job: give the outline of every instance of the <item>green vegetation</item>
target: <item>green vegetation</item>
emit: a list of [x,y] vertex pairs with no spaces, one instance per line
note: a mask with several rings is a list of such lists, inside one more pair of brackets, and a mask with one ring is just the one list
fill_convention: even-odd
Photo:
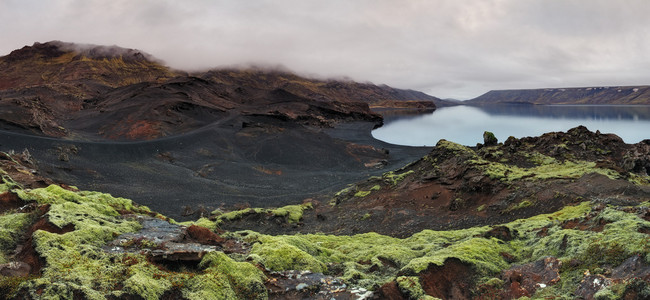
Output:
[[410,299],[423,299],[427,300],[436,299],[436,298],[426,295],[420,284],[418,276],[401,276],[396,278],[397,285],[401,292],[409,296]]
[[354,197],[357,197],[362,198],[367,196],[372,192],[370,191],[357,191],[354,195]]
[[[635,254],[650,264],[650,238],[647,233],[650,223],[640,215],[649,205],[647,201],[636,206],[607,206],[586,201],[549,214],[544,214],[499,225],[511,232],[512,238],[501,240],[490,233],[494,226],[487,226],[445,231],[425,230],[406,238],[396,238],[373,233],[344,236],[320,234],[268,235],[247,231],[228,233],[229,237],[252,245],[248,254],[226,254],[217,250],[206,254],[196,268],[171,271],[154,264],[143,254],[133,253],[116,254],[105,251],[102,247],[122,233],[139,231],[141,225],[132,215],[152,214],[148,208],[136,205],[130,200],[101,193],[65,189],[57,185],[26,191],[5,175],[0,189],[15,192],[22,200],[50,206],[45,218],[58,229],[51,232],[37,229],[32,236],[35,249],[45,262],[41,277],[0,278],[0,289],[10,295],[20,289],[35,298],[72,298],[77,294],[89,299],[104,299],[108,296],[136,295],[145,299],[157,299],[173,290],[190,299],[265,299],[269,296],[264,284],[268,279],[260,269],[273,271],[304,270],[336,276],[350,286],[361,287],[372,290],[394,280],[401,292],[413,299],[433,299],[425,294],[419,274],[433,265],[442,266],[450,259],[456,259],[471,266],[473,274],[467,274],[484,288],[502,288],[509,283],[499,275],[514,265],[532,263],[551,255],[561,261],[560,281],[536,292],[531,298],[557,297],[570,299],[585,274],[604,274]],[[613,177],[619,175],[612,170],[598,168],[590,162],[559,161],[538,153],[526,156],[535,166],[527,169],[482,159],[471,149],[441,140],[440,145],[452,154],[470,158],[466,163],[481,170],[488,176],[504,181],[552,178],[572,178],[588,172],[599,172]],[[251,208],[227,213],[216,212],[211,219],[204,218],[182,225],[197,225],[216,230],[218,224],[238,219],[252,213],[285,218],[290,224],[299,222],[305,210],[313,208],[311,202],[274,209]],[[10,253],[35,219],[34,214],[9,212],[0,216],[0,262],[7,262]],[[398,170],[386,173],[360,191],[355,185],[340,193],[364,197],[389,185],[393,187],[415,171]],[[630,280],[611,285],[598,292],[597,297],[618,298],[638,281]],[[512,205],[504,211],[514,211],[531,206],[535,199],[525,199]],[[359,220],[369,220],[373,215],[366,213]],[[486,206],[482,205],[476,211],[483,211]]]
[[218,225],[222,224],[226,221],[232,221],[240,219],[247,215],[254,214],[267,214],[279,217],[286,217],[287,221],[292,224],[298,223],[302,217],[305,210],[314,208],[311,202],[307,202],[299,205],[290,205],[274,209],[256,208],[248,208],[241,210],[233,211],[221,214],[216,216],[216,225],[210,224],[210,221],[206,219],[201,224],[193,223],[197,225],[209,228],[213,228]]
[[405,172],[398,174],[394,171],[392,171],[384,173],[382,177],[385,182],[393,186],[397,185],[400,182],[407,176],[414,173],[416,171],[410,170]]
[[11,214],[0,215],[0,264],[8,262],[2,253],[12,250],[16,247],[16,242],[32,222],[33,218],[32,214],[22,213],[9,213]]
[[586,174],[593,173],[598,173],[606,176],[612,179],[618,179],[622,176],[617,172],[610,169],[597,167],[595,162],[577,160],[573,161],[567,160],[560,162],[553,158],[537,152],[523,154],[536,166],[531,168],[525,168],[501,162],[490,161],[480,157],[476,152],[469,148],[452,142],[441,140],[436,146],[450,151],[458,156],[463,156],[469,165],[478,168],[491,178],[507,182],[512,182],[516,180],[533,180],[556,179],[566,178],[564,179],[578,178]]
[[496,145],[498,142],[498,140],[493,133],[488,131],[484,131],[483,136],[485,146],[486,145]]

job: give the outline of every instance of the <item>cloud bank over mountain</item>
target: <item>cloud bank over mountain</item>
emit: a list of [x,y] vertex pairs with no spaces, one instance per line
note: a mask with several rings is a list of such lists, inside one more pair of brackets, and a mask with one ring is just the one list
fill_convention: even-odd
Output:
[[395,0],[366,1],[315,1],[293,0],[271,1],[161,1],[155,0],[127,1],[64,0],[60,1],[6,0],[0,3],[0,25],[3,35],[0,54],[4,55],[24,45],[52,40],[111,45],[141,49],[165,61],[172,67],[190,70],[222,66],[254,64],[280,65],[300,73],[328,77],[348,76],[355,80],[383,83],[402,88],[418,89],[440,97],[472,98],[491,89],[650,84],[649,64],[650,40],[646,39],[650,22],[646,15],[650,8],[650,2],[642,0],[608,1],[600,0],[548,1],[484,0],[399,1]]

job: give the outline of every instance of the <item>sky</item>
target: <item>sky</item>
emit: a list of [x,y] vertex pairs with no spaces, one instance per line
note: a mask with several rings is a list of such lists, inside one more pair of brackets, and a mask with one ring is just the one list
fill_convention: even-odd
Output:
[[0,56],[32,43],[55,40],[88,44],[111,45],[139,49],[165,61],[171,67],[188,71],[222,67],[255,65],[281,66],[302,75],[323,78],[343,78],[421,91],[442,98],[468,99],[476,97],[490,90],[503,89],[633,85],[650,85],[650,1],[646,0],[248,0],[56,0],[0,0]]

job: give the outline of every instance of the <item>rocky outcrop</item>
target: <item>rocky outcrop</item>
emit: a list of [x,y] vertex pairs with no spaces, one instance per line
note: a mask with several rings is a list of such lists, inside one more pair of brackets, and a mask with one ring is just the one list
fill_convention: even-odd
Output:
[[[650,200],[650,189],[647,185],[648,172],[644,166],[649,156],[646,142],[626,144],[616,135],[589,131],[584,127],[577,127],[564,132],[550,132],[537,137],[511,138],[502,143],[471,148],[443,140],[425,157],[403,168],[367,179],[335,194],[330,202],[317,205],[305,214],[302,226],[292,229],[299,232],[329,232],[339,234],[352,234],[371,231],[401,237],[426,229],[442,230],[505,222],[545,212],[551,212],[582,199],[617,199],[623,203],[637,203]],[[233,223],[233,229],[249,228],[270,233],[286,232],[286,228],[237,221]],[[514,234],[505,230],[491,235],[506,240]],[[230,228],[226,222],[223,228]]]

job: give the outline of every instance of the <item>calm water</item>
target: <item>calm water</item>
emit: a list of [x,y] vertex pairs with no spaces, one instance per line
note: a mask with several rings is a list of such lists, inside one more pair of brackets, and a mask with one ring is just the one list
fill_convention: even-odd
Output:
[[591,131],[599,130],[603,133],[613,133],[618,135],[627,143],[636,143],[645,139],[650,139],[650,106],[567,106],[553,105],[549,106],[529,105],[496,105],[484,107],[460,106],[440,108],[432,113],[424,115],[386,115],[385,120],[385,125],[373,131],[373,136],[378,139],[393,144],[416,146],[434,146],[440,138],[467,145],[473,145],[483,142],[482,135],[484,131],[492,131],[501,142],[511,135],[519,138],[527,136],[537,136],[547,132],[556,131],[564,131],[580,125],[586,126]]

